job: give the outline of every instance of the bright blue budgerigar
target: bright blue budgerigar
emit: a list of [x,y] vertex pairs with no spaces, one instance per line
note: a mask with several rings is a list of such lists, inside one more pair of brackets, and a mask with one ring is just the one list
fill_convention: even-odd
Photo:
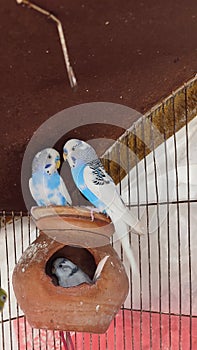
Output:
[[38,206],[61,205],[71,205],[72,203],[70,196],[66,187],[63,180],[59,174],[57,169],[60,167],[60,156],[58,152],[54,149],[50,148],[46,148],[36,154],[33,160],[32,165],[32,176],[29,181],[29,185],[30,191],[32,195]]
[[66,142],[63,149],[64,160],[68,160],[74,181],[77,187],[88,200],[102,212],[105,212],[111,219],[114,225],[117,238],[121,240],[122,245],[133,269],[133,271],[137,271],[136,263],[130,246],[128,233],[129,231],[128,224],[131,228],[131,231],[138,234],[142,234],[146,231],[141,222],[134,217],[129,209],[125,205],[117,190],[115,183],[105,170],[94,149],[87,143],[83,141],[75,139],[73,139]]

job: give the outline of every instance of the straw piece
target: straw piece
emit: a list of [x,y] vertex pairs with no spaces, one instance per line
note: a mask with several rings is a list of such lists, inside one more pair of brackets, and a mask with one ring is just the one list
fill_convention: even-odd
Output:
[[16,0],[17,3],[26,5],[30,8],[46,16],[55,22],[57,27],[60,41],[63,53],[65,63],[69,80],[71,87],[73,88],[77,86],[77,80],[71,65],[70,62],[69,58],[68,51],[63,30],[62,24],[60,20],[58,18],[48,11],[42,8],[27,0]]

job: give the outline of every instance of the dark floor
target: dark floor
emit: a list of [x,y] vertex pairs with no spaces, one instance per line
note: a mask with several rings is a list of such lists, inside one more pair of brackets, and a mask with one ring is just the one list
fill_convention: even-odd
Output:
[[[0,157],[0,188],[1,194],[0,209],[15,210],[25,209],[21,192],[20,179],[21,164],[26,145],[38,127],[51,116],[68,107],[87,102],[101,101],[119,103],[133,108],[142,113],[166,96],[172,91],[194,75],[197,70],[197,43],[196,39],[197,27],[197,2],[193,0],[186,1],[180,0],[151,0],[147,2],[119,0],[97,1],[80,0],[70,1],[56,0],[55,2],[47,0],[36,0],[38,4],[55,13],[63,23],[69,48],[71,60],[79,82],[77,91],[72,91],[69,86],[55,24],[41,15],[25,7],[18,5],[13,1],[1,0],[0,15],[1,46],[0,61],[1,78],[0,82],[1,130]],[[114,130],[114,138],[118,137],[118,131]],[[131,125],[133,120],[128,120],[124,123]],[[105,136],[104,129],[101,136]],[[81,138],[85,137],[81,131]]]

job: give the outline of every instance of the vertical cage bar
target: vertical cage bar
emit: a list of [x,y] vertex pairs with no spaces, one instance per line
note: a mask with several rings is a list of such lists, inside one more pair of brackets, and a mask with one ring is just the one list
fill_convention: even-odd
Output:
[[114,318],[114,350],[118,350],[116,346],[117,342],[116,344],[117,340],[117,337],[116,334],[117,336],[116,331],[116,324],[117,326],[116,322],[116,318]]
[[[92,345],[92,332],[90,335],[90,350],[93,350]],[[76,349],[77,349],[77,345],[75,344]]]
[[124,350],[126,350],[126,334],[125,329],[126,325],[125,320],[125,310],[123,307],[122,314],[122,320],[123,334],[123,346]]
[[[133,283],[132,274],[131,265],[129,270],[130,286],[130,303],[131,309],[130,309],[131,327],[131,338],[132,350],[134,350],[134,327],[133,308],[133,295],[132,297]],[[129,174],[131,164],[130,164],[129,145],[129,134],[127,134],[126,138],[126,142],[127,150],[126,148],[127,156],[127,161],[128,159],[127,166],[127,173]],[[131,203],[131,190],[130,177],[128,174],[128,203],[130,209]],[[131,246],[131,235],[129,235],[129,242]]]
[[41,350],[41,330],[39,328],[38,332],[39,344],[39,350]]
[[173,95],[172,100],[172,105],[174,118],[173,123],[174,121],[174,137],[173,135],[174,141],[175,162],[175,167],[176,187],[176,198],[177,204],[176,202],[177,218],[177,225],[178,251],[178,274],[179,284],[178,282],[179,288],[179,342],[178,347],[179,345],[179,350],[181,350],[182,338],[182,326],[181,324],[182,320],[181,316],[182,310],[181,286],[182,282],[181,275],[182,277],[181,264],[181,247],[180,226],[180,217],[179,196],[179,189],[178,185],[179,185],[178,164],[177,148],[176,135],[176,119],[175,102],[175,98]]
[[[151,280],[152,276],[151,269],[151,259],[150,242],[149,223],[149,215],[148,196],[148,186],[147,171],[146,152],[146,146],[145,141],[143,145],[144,151],[143,149],[144,154],[144,158],[143,162],[144,164],[145,178],[145,193],[146,201],[145,205],[146,209],[147,225],[147,235],[148,255],[148,275],[149,295],[149,313],[150,331],[150,349],[152,349],[152,303],[152,287]],[[142,139],[145,140],[144,120],[144,118],[141,124]]]
[[49,337],[48,336],[49,334],[47,330],[45,330],[46,344],[46,350],[48,350]]
[[[139,179],[138,174],[137,159],[135,159],[136,174],[137,188],[137,198],[139,201],[139,185],[138,181]],[[134,152],[136,156],[137,153],[137,140],[135,124],[134,125],[133,129],[134,139]],[[135,332],[136,326],[134,326],[133,329],[133,344],[135,350]],[[138,243],[138,250],[139,248],[139,241]],[[140,330],[140,335],[141,333],[141,328]],[[134,317],[133,320],[134,322]],[[133,276],[132,277],[133,279]],[[133,306],[132,307],[133,309]]]
[[156,200],[157,218],[157,222],[158,230],[157,228],[158,246],[158,254],[159,264],[158,268],[159,284],[159,323],[160,343],[160,350],[162,350],[162,323],[161,304],[161,281],[162,277],[161,272],[161,245],[160,228],[160,224],[159,205],[159,199],[158,182],[157,167],[155,153],[154,133],[153,115],[151,113],[150,118],[150,125],[151,131],[150,129],[151,141],[151,147],[153,155],[154,173],[155,186]]
[[[142,314],[142,274],[141,255],[141,238],[142,237],[138,236],[138,245],[139,263],[139,277],[140,295],[140,350],[142,350],[143,345],[142,342],[142,321],[143,323]],[[140,199],[139,192],[139,176],[138,165],[138,161],[137,156],[135,158],[136,162],[135,163],[136,170],[137,188],[137,201],[138,215],[138,219],[140,215],[139,206]],[[137,135],[135,124],[133,130],[135,136],[134,141],[134,151],[135,155],[137,155]]]
[[[121,147],[124,153],[125,152],[124,147],[123,145],[123,148],[121,143],[118,143],[117,146],[117,164],[119,165],[118,176],[119,191],[120,195],[122,194],[122,190],[121,175]],[[123,304],[122,315],[122,330],[123,346],[123,350],[127,349],[126,348],[125,330],[124,306]],[[124,253],[123,248],[121,243],[121,250],[120,252],[122,264],[124,261]],[[127,233],[128,235],[130,234],[128,233]],[[120,333],[119,336],[120,338]]]
[[[21,211],[20,215],[21,225],[20,224],[21,230],[21,251],[23,255],[24,249],[24,237],[23,222],[23,216]],[[27,324],[25,316],[23,319],[24,325],[24,331],[26,337],[27,335]],[[32,341],[32,349],[33,347],[33,340]],[[26,345],[26,350],[27,350],[27,343]],[[33,339],[33,337],[31,338]]]
[[[100,335],[98,335],[98,349],[101,350],[101,344]],[[84,348],[84,350],[85,350],[85,349]]]
[[52,331],[53,339],[53,343],[54,349],[56,349],[55,338],[55,333],[56,332]]
[[84,350],[85,346],[84,333],[82,333],[82,349]]
[[[5,334],[4,328],[3,315],[3,311],[1,314],[1,326],[2,338],[2,342],[3,350],[5,347],[5,338],[4,334]],[[1,285],[1,268],[0,270],[0,287]],[[2,220],[2,217],[1,218]]]
[[[16,243],[16,238],[15,221],[15,216],[13,210],[12,213],[12,223],[13,235],[14,251],[14,256],[15,266],[17,262]],[[16,306],[17,310],[17,333],[18,347],[20,350],[20,335],[19,331],[20,333],[19,322],[19,309],[18,302]],[[10,317],[11,319],[11,314]]]
[[66,337],[65,332],[61,331],[58,331],[58,335],[60,340],[59,344],[60,348],[60,350],[63,350],[65,346],[64,347],[64,342],[65,340],[67,346],[67,335]]
[[[164,117],[164,136],[165,156],[166,173],[167,189],[167,239],[168,243],[167,250],[168,258],[167,256],[168,272],[168,302],[169,322],[169,344],[169,348],[171,348],[171,323],[172,325],[171,318],[171,273],[170,254],[170,217],[169,212],[170,208],[169,197],[169,189],[168,164],[167,145],[167,139],[166,134],[167,136],[167,129],[166,120]],[[162,108],[163,112],[163,117],[165,113],[164,107],[164,103],[163,102]]]
[[117,151],[117,164],[119,165],[118,172],[118,184],[119,190],[120,196],[122,191],[121,175],[121,170],[120,172],[121,168],[121,145],[119,141],[116,145]]
[[105,349],[108,349],[108,342],[107,331],[105,334]]
[[190,301],[189,299],[190,307],[190,349],[192,350],[192,336],[193,332],[192,325],[192,272],[191,253],[191,236],[190,207],[190,179],[189,160],[189,148],[188,129],[188,110],[187,91],[187,87],[186,85],[184,89],[185,97],[185,103],[186,123],[186,152],[187,172],[187,182],[188,200],[187,204],[188,224],[188,244],[189,264],[189,295]]

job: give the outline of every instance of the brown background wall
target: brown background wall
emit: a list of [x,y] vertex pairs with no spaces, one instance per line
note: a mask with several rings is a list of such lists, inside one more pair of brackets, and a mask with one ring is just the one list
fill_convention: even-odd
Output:
[[[85,102],[102,101],[120,103],[133,108],[143,113],[196,73],[197,47],[196,43],[197,23],[197,4],[195,0],[183,1],[160,0],[140,1],[133,1],[103,0],[95,2],[89,0],[63,1],[37,0],[38,4],[54,12],[63,23],[69,48],[71,60],[77,76],[79,84],[77,91],[72,91],[69,86],[55,25],[40,14],[16,4],[15,1],[1,0],[0,15],[0,28],[1,34],[0,57],[0,128],[1,132],[0,145],[0,209],[15,210],[25,209],[20,188],[20,173],[21,163],[26,146],[32,135],[40,125],[52,115],[68,107]],[[86,139],[89,131],[82,131],[78,136]],[[120,131],[114,130],[113,137],[117,137]],[[126,121],[130,126],[133,122],[132,118]],[[105,137],[105,130],[100,130],[100,134]],[[96,128],[90,131],[94,134],[98,132]]]

